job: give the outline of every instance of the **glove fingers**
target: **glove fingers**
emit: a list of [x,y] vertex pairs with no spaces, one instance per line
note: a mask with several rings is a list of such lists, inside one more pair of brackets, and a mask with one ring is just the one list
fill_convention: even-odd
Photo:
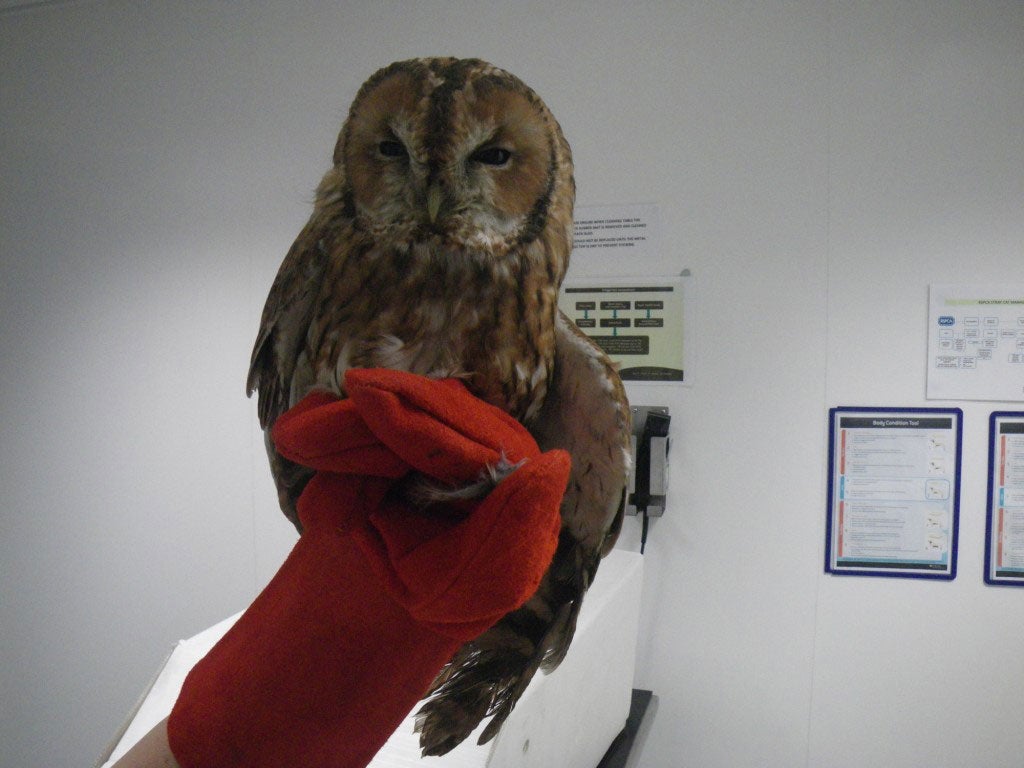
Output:
[[346,374],[346,389],[369,428],[388,446],[412,467],[433,477],[455,484],[476,480],[484,466],[496,464],[503,455],[513,463],[539,454],[536,443],[524,427],[508,414],[470,394],[457,380],[434,380],[404,372],[381,369],[351,369]]
[[340,399],[330,393],[314,392],[277,419],[272,430],[272,436],[278,452],[287,459],[313,469],[393,478],[403,476],[408,470],[408,465],[380,441],[368,427],[350,399]]
[[570,461],[568,454],[557,449],[534,458],[508,476],[463,519],[445,524],[441,513],[417,527],[428,535],[416,546],[409,539],[410,514],[392,515],[383,510],[371,516],[370,522],[376,534],[373,541],[363,539],[375,552],[367,552],[394,597],[416,618],[449,635],[469,639],[479,634],[508,612],[523,604],[535,591],[556,549],[561,525],[559,507],[569,475]]

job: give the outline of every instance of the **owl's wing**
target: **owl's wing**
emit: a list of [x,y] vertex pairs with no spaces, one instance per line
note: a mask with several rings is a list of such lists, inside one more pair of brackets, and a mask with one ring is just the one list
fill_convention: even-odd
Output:
[[290,407],[291,380],[305,341],[314,306],[323,278],[327,262],[326,250],[322,238],[322,229],[312,218],[296,239],[282,263],[269,293],[263,310],[260,327],[251,357],[247,380],[247,393],[250,397],[258,389],[258,413],[261,426],[268,429],[280,415]]
[[460,648],[432,685],[430,697],[416,716],[424,754],[444,754],[466,738],[485,716],[493,717],[479,738],[482,744],[495,735],[540,667],[550,671],[562,661],[571,643],[583,598],[597,571],[600,559],[612,549],[621,527],[629,464],[630,411],[620,379],[606,356],[561,313],[556,323],[555,373],[541,411],[528,427],[542,449],[565,448],[573,458],[571,474],[561,506],[562,524],[557,551],[535,595],[524,606],[510,613],[480,637]]
[[298,497],[312,473],[308,469],[284,459],[277,453],[270,436],[270,429],[279,416],[291,406],[292,383],[298,367],[305,364],[301,359],[307,332],[328,261],[323,226],[315,215],[300,233],[282,263],[265,303],[260,327],[252,354],[247,380],[247,395],[258,390],[258,411],[260,424],[265,429],[265,443],[282,510],[295,525],[299,527],[295,505]]
[[621,530],[631,459],[631,418],[628,400],[616,369],[605,353],[560,311],[556,324],[556,370],[552,388],[531,431],[542,450],[564,448],[572,457],[573,469],[561,506],[563,537],[568,538],[565,562],[552,561],[551,577],[570,585],[571,611],[564,632],[550,634],[543,667],[550,671],[562,661],[571,641],[583,596],[596,574],[599,561],[611,551]]

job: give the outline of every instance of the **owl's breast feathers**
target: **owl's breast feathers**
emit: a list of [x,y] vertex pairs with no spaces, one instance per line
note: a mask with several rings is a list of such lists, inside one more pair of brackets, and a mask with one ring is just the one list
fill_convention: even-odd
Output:
[[522,419],[532,418],[542,403],[552,371],[557,290],[545,266],[545,244],[541,238],[503,254],[436,236],[421,239],[372,237],[351,226],[330,245],[323,282],[317,295],[304,346],[298,360],[291,400],[295,403],[310,387],[340,391],[345,369],[352,367],[379,367],[400,369],[432,377],[460,377],[477,395]]

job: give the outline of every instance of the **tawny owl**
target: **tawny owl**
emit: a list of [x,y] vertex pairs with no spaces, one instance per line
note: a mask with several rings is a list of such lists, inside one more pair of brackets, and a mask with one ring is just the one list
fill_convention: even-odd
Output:
[[[603,354],[557,310],[556,298],[571,253],[574,186],[570,149],[557,122],[539,97],[516,77],[483,61],[437,58],[397,62],[375,73],[359,90],[337,142],[331,167],[318,187],[312,216],[285,258],[267,299],[248,377],[248,392],[259,391],[259,418],[267,434],[277,417],[314,388],[342,393],[343,372],[349,367],[390,367],[433,377],[460,376],[477,396],[508,411],[527,426],[543,449],[562,447],[570,452],[574,466],[561,509],[563,525],[557,552],[534,598],[457,653],[440,674],[418,716],[424,754],[443,754],[462,741],[486,715],[494,715],[480,741],[493,737],[538,668],[554,668],[568,650],[583,595],[619,531],[628,460],[629,411],[618,376]],[[309,474],[279,457],[268,438],[267,446],[282,508],[296,526],[295,502]]]

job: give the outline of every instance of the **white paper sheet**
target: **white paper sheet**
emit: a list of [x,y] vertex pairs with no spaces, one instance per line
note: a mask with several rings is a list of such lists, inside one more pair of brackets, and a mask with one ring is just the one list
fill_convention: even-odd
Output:
[[1000,284],[996,285],[930,285],[927,394],[928,399],[1024,401],[1024,284]]

